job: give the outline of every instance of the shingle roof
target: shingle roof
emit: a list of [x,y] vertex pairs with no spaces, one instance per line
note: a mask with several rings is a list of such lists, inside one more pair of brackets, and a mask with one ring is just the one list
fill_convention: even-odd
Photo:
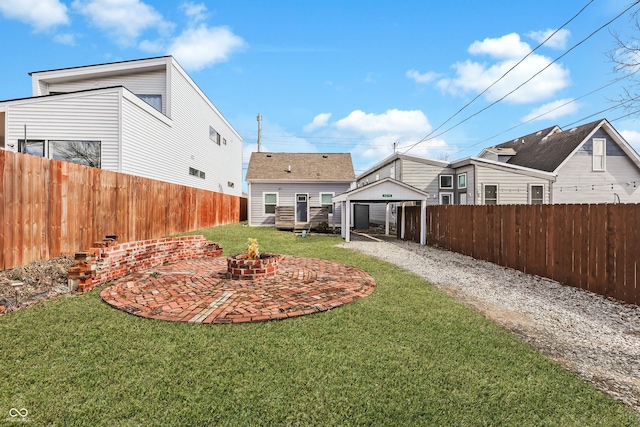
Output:
[[593,131],[594,131],[603,120],[599,120],[568,130],[562,131],[556,126],[545,129],[487,149],[513,149],[516,154],[510,158],[506,163],[549,172],[555,171],[560,165],[587,137]]
[[281,180],[304,181],[355,181],[355,175],[350,153],[284,153],[252,152],[246,175],[246,181],[259,180]]

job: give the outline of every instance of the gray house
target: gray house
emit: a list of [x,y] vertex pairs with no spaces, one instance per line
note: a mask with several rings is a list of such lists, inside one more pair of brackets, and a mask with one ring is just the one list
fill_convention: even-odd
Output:
[[341,210],[338,206],[334,212],[333,197],[347,191],[355,185],[355,176],[351,155],[347,153],[280,153],[254,152],[251,156],[246,175],[248,186],[248,222],[250,226],[275,226],[282,229],[302,229],[318,227],[322,223],[329,225],[341,223]]
[[[640,203],[640,157],[607,120],[603,119],[567,130],[554,126],[485,149],[476,157],[470,157],[451,162],[446,162],[401,154],[395,154],[385,159],[359,176],[357,180],[358,188],[388,177],[404,182],[428,193],[427,205],[444,204],[555,204],[578,203]],[[370,209],[370,222],[383,225],[385,212],[381,206],[372,205]]]
[[[565,131],[556,126],[483,150],[480,154],[481,159],[496,161],[501,164],[529,169],[552,174],[553,178],[541,187],[528,189],[528,197],[522,203],[640,203],[640,158],[637,153],[605,118]],[[505,196],[500,181],[496,181],[497,203],[502,203]],[[487,183],[483,181],[480,193],[486,197],[485,190]]]

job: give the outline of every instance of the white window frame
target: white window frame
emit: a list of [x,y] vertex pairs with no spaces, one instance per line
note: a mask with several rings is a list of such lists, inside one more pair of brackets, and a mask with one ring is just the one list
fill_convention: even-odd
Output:
[[[592,163],[593,171],[606,171],[606,138],[593,138],[592,143]],[[601,144],[602,154],[596,156],[596,143]],[[601,157],[601,162],[596,161]]]
[[483,184],[482,187],[482,197],[483,205],[487,205],[486,200],[486,194],[485,187],[490,186],[495,186],[496,188],[496,205],[499,204],[499,185],[497,184]]
[[[468,184],[467,183],[467,172],[459,174],[456,175],[457,179],[458,190],[459,189],[466,189]],[[461,186],[460,183],[460,178],[463,177],[464,177],[464,186]]]
[[219,132],[211,126],[209,126],[209,138],[213,141],[218,145],[221,145],[221,136]]
[[536,187],[541,187],[542,189],[542,199],[540,204],[544,204],[545,202],[545,186],[541,184],[529,184],[529,204],[534,204],[533,201],[533,188]]
[[[325,207],[323,206],[327,206],[327,204],[323,203],[323,195],[330,195],[332,200],[336,194],[333,192],[320,192],[319,194],[320,206]],[[328,203],[329,209],[329,214],[333,214],[333,200],[332,201],[329,205]]]
[[454,193],[452,192],[440,192],[439,195],[439,203],[440,205],[444,205],[443,200],[443,196],[448,196],[450,199],[450,203],[448,204],[452,205],[455,204]]
[[310,197],[309,193],[295,193],[294,196],[295,203],[294,206],[294,222],[298,224],[298,206],[299,198],[300,196],[304,196],[306,200],[306,216],[307,220],[306,223],[310,223],[311,218],[310,217],[310,210],[311,204]]
[[[276,192],[267,191],[262,193],[262,211],[263,215],[275,215],[275,207],[277,207],[279,202],[279,194],[280,193]],[[272,195],[275,194],[276,198],[276,200],[275,205],[271,204],[272,203],[267,204],[266,201],[266,195]],[[274,207],[274,212],[272,213],[267,213],[266,210],[266,206],[271,206],[273,205]]]
[[[441,174],[443,175],[439,175],[438,180],[439,178],[439,189],[453,189],[454,187],[454,175],[452,174]],[[442,178],[446,177],[449,177],[451,181],[451,185],[449,186],[443,186],[442,179]]]

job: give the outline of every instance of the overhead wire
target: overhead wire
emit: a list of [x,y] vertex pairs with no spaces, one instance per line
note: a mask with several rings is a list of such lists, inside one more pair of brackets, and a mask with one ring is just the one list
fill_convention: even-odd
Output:
[[552,65],[564,57],[596,34],[600,31],[608,26],[638,4],[640,0],[637,0],[628,7],[613,18],[592,32],[587,36],[552,61],[528,79],[500,98],[450,127],[434,136],[432,132],[428,135],[410,146],[404,153],[406,153],[419,144],[429,139],[434,139],[439,137],[492,107],[502,101],[509,96],[517,91]]
[[[467,150],[468,149],[484,143],[513,130],[519,127],[537,120],[547,115],[572,103],[574,103],[614,84],[629,77],[629,75],[625,75],[614,80],[602,86],[576,98],[566,102],[558,106],[509,128],[505,130],[467,146],[463,149],[450,153],[453,155]],[[610,108],[605,110],[601,110],[600,112],[614,110],[631,101],[623,101]],[[581,118],[576,123],[584,120],[587,118]],[[640,71],[640,70],[636,70],[632,75]],[[590,117],[600,113],[595,113],[588,117]],[[571,125],[564,125],[567,127]]]
[[504,73],[501,76],[473,98],[447,119],[434,129],[426,136],[422,139],[427,139],[460,113],[467,108],[478,99],[487,92],[494,86],[502,80],[512,71],[526,60],[531,55],[541,47],[561,30],[565,27],[581,14],[594,0],[591,0],[585,5],[572,17],[561,26],[551,33],[546,39],[541,42],[521,59]]

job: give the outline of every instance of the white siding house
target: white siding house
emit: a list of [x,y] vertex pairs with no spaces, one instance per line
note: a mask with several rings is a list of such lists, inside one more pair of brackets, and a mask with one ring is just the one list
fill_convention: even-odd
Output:
[[[0,102],[0,148],[86,164],[95,163],[101,168],[238,196],[242,194],[242,138],[181,67],[172,56],[153,58],[31,73],[33,97]],[[90,153],[91,160],[69,156],[69,147],[84,150],[98,148]]]

